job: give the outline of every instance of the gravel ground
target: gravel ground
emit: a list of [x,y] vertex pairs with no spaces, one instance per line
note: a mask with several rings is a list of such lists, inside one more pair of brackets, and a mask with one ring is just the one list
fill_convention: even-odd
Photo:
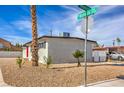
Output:
[[[52,66],[48,69],[43,65],[39,64],[41,65],[38,67],[33,67],[32,68],[31,63],[25,63],[21,69],[18,68],[16,64],[15,59],[0,59],[0,67],[2,68],[3,78],[4,76],[4,81],[8,84],[13,86],[24,87],[60,87],[70,87],[81,86],[79,85],[83,84],[83,67],[76,67],[77,64],[60,64],[50,65]],[[89,66],[88,69],[88,83],[93,83],[99,81],[106,80],[110,79],[115,78],[118,76],[123,76],[124,74],[124,65],[122,64],[120,65],[107,65]]]

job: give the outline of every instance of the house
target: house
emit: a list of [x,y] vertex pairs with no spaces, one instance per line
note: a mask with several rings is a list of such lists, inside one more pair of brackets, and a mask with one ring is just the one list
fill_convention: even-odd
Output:
[[[74,37],[54,36],[43,36],[38,38],[38,44],[39,50],[38,48],[39,62],[41,63],[45,63],[44,59],[44,55],[46,57],[51,56],[52,58],[53,63],[63,63],[76,62],[76,60],[73,56],[72,53],[76,51],[74,50],[80,49],[78,50],[84,51],[84,44],[85,40],[81,38]],[[30,62],[32,57],[31,54],[31,41],[23,45],[23,58],[28,59]],[[96,41],[88,40],[87,45],[87,59],[88,61],[92,61],[92,50],[95,46],[96,48],[97,43]],[[81,59],[82,61],[84,60],[82,59]]]
[[0,38],[0,51],[9,51],[7,50],[12,51],[21,51],[23,49],[18,47],[17,47],[11,44],[12,43],[4,39]]
[[109,53],[114,52],[124,53],[124,46],[111,46],[107,47],[95,47],[93,50],[93,57],[94,61],[98,61],[98,62],[102,61],[106,61],[107,59],[107,54],[111,54]]

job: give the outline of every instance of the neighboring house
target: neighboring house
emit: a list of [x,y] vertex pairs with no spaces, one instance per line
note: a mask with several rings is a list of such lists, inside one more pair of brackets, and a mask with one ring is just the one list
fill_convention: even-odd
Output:
[[[75,50],[79,49],[79,50],[83,51],[84,49],[84,39],[80,38],[72,37],[68,37],[52,36],[43,36],[39,38],[38,39],[38,43],[39,51],[38,49],[39,61],[41,63],[45,63],[44,59],[44,55],[46,57],[51,56],[52,58],[53,63],[63,63],[76,62],[76,60],[73,56],[72,53],[76,51]],[[95,46],[96,48],[97,43],[96,41],[88,40],[87,45],[87,57],[88,61],[92,61],[92,50]],[[31,41],[29,42],[25,44],[24,43],[23,50],[23,58],[28,59],[30,62],[31,60]]]
[[93,50],[93,56],[92,54],[94,61],[99,61],[97,62],[102,61],[106,61],[107,60],[106,57],[107,59],[107,54],[111,54],[109,53],[114,52],[124,53],[124,46],[112,46],[108,47],[95,47]]
[[8,41],[1,38],[0,39],[0,51],[9,51],[7,50],[12,51],[21,51],[23,49],[18,47],[17,47],[13,45]]

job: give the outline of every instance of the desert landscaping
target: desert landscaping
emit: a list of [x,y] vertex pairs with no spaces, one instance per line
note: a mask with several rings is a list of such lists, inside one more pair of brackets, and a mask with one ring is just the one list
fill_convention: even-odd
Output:
[[[5,83],[9,84],[7,85],[22,87],[59,87],[74,87],[78,86],[83,85],[83,67],[77,67],[77,63],[67,64],[51,64],[50,68],[46,68],[46,66],[42,64],[41,64],[37,67],[32,67],[31,63],[26,63],[21,67],[23,68],[19,68],[16,63],[16,58],[0,58],[0,65]],[[88,84],[93,83],[100,81],[107,80],[119,77],[124,75],[124,62],[110,62],[105,64],[101,63],[93,63],[95,64],[89,63],[88,68]]]

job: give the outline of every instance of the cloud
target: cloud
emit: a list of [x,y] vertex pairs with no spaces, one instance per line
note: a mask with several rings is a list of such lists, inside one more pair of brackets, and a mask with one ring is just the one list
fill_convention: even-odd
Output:
[[18,19],[20,20],[17,20],[13,22],[12,23],[13,26],[17,29],[24,32],[25,33],[31,34],[31,29],[32,25],[30,20],[26,19],[28,20],[22,19]]
[[119,6],[115,5],[107,5],[109,6],[105,5],[107,6],[99,6],[98,11],[95,15],[98,16],[102,14],[104,14],[110,12],[112,10],[113,10]]
[[26,41],[28,41],[30,39],[31,41],[31,25],[29,21],[27,20],[21,20],[21,19],[14,21],[7,21],[3,19],[0,19],[0,26],[1,24],[0,31],[0,37],[12,42],[13,44],[14,42],[14,44],[18,42],[23,43]]
[[65,5],[61,5],[61,7],[62,7],[73,12],[79,12],[80,11],[77,6],[75,6],[67,5],[69,6]]
[[109,45],[113,44],[109,42],[113,42],[111,41],[113,40],[117,37],[120,37],[123,41],[124,39],[123,34],[123,30],[124,18],[124,14],[122,15],[118,15],[118,19],[117,17],[113,17],[105,19],[99,20],[95,23],[97,24],[94,24],[94,27],[92,31],[89,35],[89,38],[91,38],[99,42],[100,43],[107,44],[105,45]]

